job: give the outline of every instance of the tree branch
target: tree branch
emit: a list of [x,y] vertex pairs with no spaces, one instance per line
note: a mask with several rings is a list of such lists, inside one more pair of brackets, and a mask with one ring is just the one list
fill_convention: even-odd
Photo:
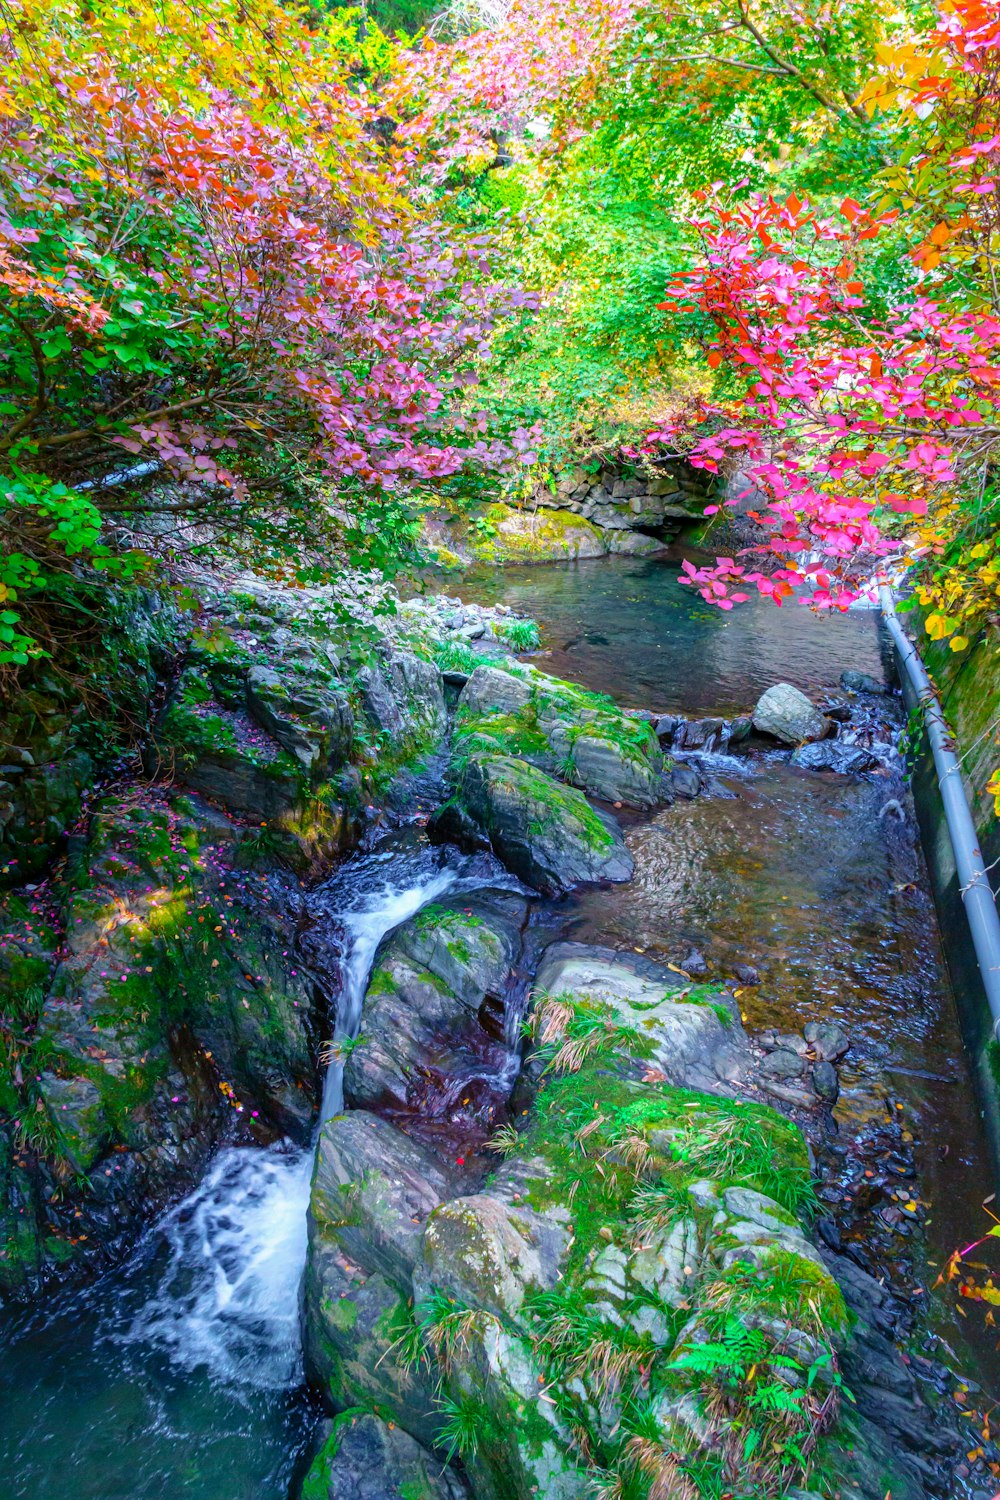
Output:
[[22,433],[29,428],[45,409],[47,404],[47,388],[44,352],[32,329],[26,325],[12,312],[8,311],[8,315],[13,323],[19,328],[29,345],[37,372],[37,391],[35,401],[31,409],[20,417],[0,438],[0,449],[7,451]]

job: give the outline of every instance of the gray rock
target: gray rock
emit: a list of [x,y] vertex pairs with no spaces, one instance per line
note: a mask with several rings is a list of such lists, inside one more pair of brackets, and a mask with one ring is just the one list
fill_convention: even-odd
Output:
[[702,778],[696,767],[684,764],[676,764],[668,774],[671,786],[675,794],[689,801],[698,795],[702,786]]
[[403,927],[383,948],[371,978],[363,1009],[358,1044],[352,1049],[344,1065],[344,1095],[351,1107],[408,1106],[413,1088],[421,1088],[432,1070],[453,1076],[461,1066],[462,1049],[470,1046],[481,1055],[484,1035],[478,1012],[489,997],[500,1010],[508,976],[520,950],[520,929],[527,907],[523,899],[509,892],[480,892],[455,904],[435,904]]
[[83,1076],[62,1078],[49,1071],[41,1076],[39,1093],[59,1134],[64,1152],[78,1172],[86,1172],[101,1155],[112,1134],[111,1126],[104,1112],[99,1089],[93,1081]]
[[[429,1216],[423,1238],[423,1261],[413,1281],[417,1303],[436,1286],[464,1305],[482,1308],[520,1324],[523,1305],[530,1293],[552,1289],[558,1279],[561,1254],[546,1253],[546,1242],[537,1232],[544,1219],[525,1205],[506,1204],[491,1191],[455,1199],[442,1205]],[[564,1251],[571,1237],[567,1214],[560,1228],[560,1249]]]
[[365,1413],[350,1418],[337,1431],[335,1455],[330,1460],[327,1472],[326,1500],[464,1500],[468,1491],[457,1475],[398,1426],[388,1424],[375,1415]]
[[803,1029],[803,1037],[821,1061],[836,1061],[843,1057],[849,1049],[850,1041],[846,1033],[833,1022],[807,1022]]
[[436,1378],[423,1361],[408,1361],[402,1337],[412,1327],[411,1294],[407,1288],[401,1289],[379,1273],[367,1275],[346,1257],[335,1238],[312,1238],[304,1282],[306,1363],[312,1378],[323,1386],[334,1408],[341,1409],[356,1405],[360,1400],[392,1415],[410,1433],[428,1446],[437,1443],[440,1432],[440,1416],[435,1399]]
[[380,666],[367,664],[358,671],[358,681],[366,714],[375,727],[395,743],[401,740],[409,730],[409,723]]
[[679,749],[697,749],[712,746],[717,743],[725,726],[725,721],[721,718],[716,717],[681,722],[674,737],[674,746]]
[[789,744],[821,739],[827,731],[827,721],[800,690],[787,683],[779,683],[770,688],[760,697],[753,711],[752,722],[755,730]]
[[832,1105],[837,1099],[839,1095],[839,1081],[837,1071],[830,1062],[823,1061],[816,1064],[812,1071],[812,1086],[816,1094],[825,1102]]
[[321,1131],[313,1177],[309,1210],[311,1238],[334,1238],[348,1257],[365,1271],[382,1273],[394,1284],[406,1284],[419,1258],[423,1225],[428,1216],[454,1190],[451,1181],[431,1154],[384,1120],[361,1110],[328,1120]]
[[655,1046],[654,1061],[672,1084],[718,1092],[747,1073],[750,1062],[745,1032],[736,1016],[726,1023],[712,1005],[673,1001],[672,995],[678,988],[678,976],[649,961],[607,949],[572,943],[558,943],[545,950],[535,978],[536,990],[554,995],[567,993],[605,1003],[626,1023],[641,1027]]
[[691,1218],[679,1218],[672,1224],[650,1236],[642,1248],[633,1253],[628,1263],[628,1276],[651,1296],[657,1297],[668,1306],[677,1308],[686,1302],[696,1281],[701,1259],[697,1223]]
[[411,736],[418,744],[435,746],[442,740],[447,728],[448,718],[441,673],[435,665],[422,659],[411,652],[397,651],[390,656],[387,672],[395,697],[403,704],[409,723]]
[[840,683],[843,688],[848,691],[884,695],[887,690],[884,682],[868,673],[854,669],[848,669],[841,674]]
[[594,810],[580,791],[560,785],[545,773],[512,756],[474,755],[466,762],[452,803],[439,810],[430,827],[432,836],[445,839],[466,834],[470,825],[480,831],[508,870],[546,895],[563,892],[582,882],[621,882],[630,879],[635,867],[615,819]]
[[805,1073],[806,1065],[804,1059],[791,1050],[779,1049],[764,1056],[760,1064],[760,1071],[766,1078],[782,1080],[799,1078]]
[[550,728],[548,738],[558,758],[564,759],[566,778],[596,798],[613,803],[618,802],[641,808],[651,808],[659,799],[659,766],[639,753],[633,753],[616,738],[606,736],[597,723],[593,729],[575,733],[571,736],[557,726]]
[[625,531],[609,530],[607,537],[608,552],[616,554],[638,556],[646,556],[658,554],[667,550],[667,543],[660,539],[638,531]]
[[831,739],[796,747],[790,758],[791,763],[807,769],[818,770],[828,770],[836,773],[848,775],[858,774],[871,769],[878,764],[878,758],[868,750],[862,747],[845,743],[839,740]]
[[528,704],[532,696],[532,682],[495,667],[485,665],[476,668],[459,697],[458,707],[468,713],[480,715],[497,714],[516,714]]
[[247,706],[253,718],[290,754],[294,756],[308,773],[318,779],[327,771],[344,764],[350,753],[353,731],[353,718],[347,698],[331,689],[318,687],[290,676],[284,677],[269,668],[253,665],[247,674],[246,687]]

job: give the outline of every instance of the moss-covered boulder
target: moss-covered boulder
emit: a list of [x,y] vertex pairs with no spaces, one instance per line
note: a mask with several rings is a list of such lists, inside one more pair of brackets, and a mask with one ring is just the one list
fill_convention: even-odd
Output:
[[737,1006],[730,996],[703,985],[682,984],[678,975],[640,956],[576,943],[557,943],[544,951],[535,976],[535,992],[547,996],[571,996],[574,1002],[609,1006],[620,1023],[646,1037],[648,1054],[665,1080],[710,1091],[730,1091],[748,1078],[749,1046]]
[[460,693],[456,717],[456,747],[460,752],[486,750],[516,755],[578,787],[600,800],[643,808],[674,799],[667,761],[648,721],[620,710],[610,699],[539,672],[521,662],[508,666],[479,666]]
[[[521,930],[527,913],[526,901],[512,892],[483,891],[455,903],[434,903],[394,934],[379,954],[365,998],[358,1037],[344,1064],[344,1096],[352,1107],[414,1109],[424,1114],[461,1111],[469,1123],[488,1128],[496,1102],[492,1093],[473,1084],[461,1089],[461,1079],[474,1076],[495,1056],[499,1070],[513,1074],[513,1067],[499,1067],[511,1054],[503,1039],[504,996],[521,947]],[[465,1095],[461,1102],[454,1097],[457,1087]]]
[[457,1473],[418,1445],[407,1432],[369,1412],[358,1410],[345,1412],[336,1422],[304,1482],[300,1500],[465,1500],[469,1492]]
[[[327,1124],[314,1186],[307,1291],[311,1346],[337,1406],[371,1405],[426,1444],[461,1454],[477,1500],[524,1500],[539,1494],[573,1500],[662,1471],[684,1493],[698,1494],[728,1460],[730,1433],[738,1427],[750,1486],[778,1452],[783,1487],[802,1477],[795,1433],[822,1439],[836,1412],[836,1359],[848,1328],[843,1298],[806,1232],[812,1192],[807,1148],[798,1128],[766,1106],[689,1086],[704,1073],[675,1019],[691,996],[665,1001],[659,976],[600,971],[611,993],[600,994],[596,968],[576,990],[540,998],[533,1021],[542,1085],[522,1131],[504,1130],[496,1142],[505,1162],[471,1189],[443,1176],[432,1155],[370,1115],[347,1116]],[[686,1005],[694,1023],[726,1027],[709,1002]],[[380,1373],[403,1364],[397,1392]],[[747,1044],[734,1021],[733,1050]]]
[[501,755],[478,754],[470,756],[460,771],[453,798],[436,816],[431,828],[432,836],[462,840],[477,836],[489,844],[507,869],[543,894],[560,893],[584,882],[627,881],[635,868],[615,819],[594,809],[579,790],[565,786],[522,759]]
[[284,924],[281,878],[265,882],[238,867],[243,834],[222,815],[193,798],[146,789],[105,799],[94,811],[89,837],[75,849],[48,927],[40,917],[9,897],[0,984],[20,982],[16,1019],[0,1058],[0,1101],[16,1123],[0,1221],[7,1226],[8,1266],[24,1262],[26,1237],[34,1241],[32,1276],[70,1260],[97,1262],[119,1251],[132,1228],[191,1181],[234,1115],[262,1129],[308,1139],[315,1107],[316,1051],[313,980],[289,954],[293,936]]

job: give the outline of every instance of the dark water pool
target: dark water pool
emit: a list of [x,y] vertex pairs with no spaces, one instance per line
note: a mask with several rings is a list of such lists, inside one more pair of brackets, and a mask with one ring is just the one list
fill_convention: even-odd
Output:
[[832,692],[845,666],[880,673],[879,643],[870,611],[818,615],[795,601],[779,609],[759,597],[727,613],[706,604],[692,588],[681,584],[679,552],[657,561],[617,557],[538,567],[521,567],[470,573],[456,589],[467,601],[502,602],[539,621],[546,649],[542,668],[611,695],[627,706],[683,711],[691,715],[733,714],[751,706],[761,692],[780,679],[810,692]]

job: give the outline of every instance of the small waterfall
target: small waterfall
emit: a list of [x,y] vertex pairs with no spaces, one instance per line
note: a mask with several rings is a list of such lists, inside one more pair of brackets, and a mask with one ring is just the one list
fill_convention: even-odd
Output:
[[[161,1349],[181,1369],[205,1368],[218,1381],[271,1389],[294,1387],[302,1378],[298,1293],[306,1258],[306,1216],[314,1151],[282,1146],[265,1148],[237,1147],[219,1153],[199,1187],[158,1224],[168,1250],[167,1265],[152,1295],[137,1311],[120,1339]],[[313,894],[314,911],[329,917],[332,942],[339,945],[341,975],[334,1038],[352,1038],[357,1035],[365,992],[378,946],[385,936],[429,903],[451,890],[476,888],[492,878],[495,883],[511,883],[487,856],[462,856],[391,834],[376,851],[352,858]],[[343,1064],[335,1060],[327,1070],[319,1125],[343,1109]]]
[[311,1169],[311,1152],[274,1147],[265,1149],[230,1148],[218,1154],[200,1185],[159,1223],[158,1229],[168,1248],[168,1261],[155,1290],[118,1338],[121,1342],[147,1345],[165,1352],[172,1363],[190,1372],[203,1366],[215,1380],[270,1390],[286,1389],[301,1383],[302,1373],[298,1294],[306,1250],[306,1217]]

